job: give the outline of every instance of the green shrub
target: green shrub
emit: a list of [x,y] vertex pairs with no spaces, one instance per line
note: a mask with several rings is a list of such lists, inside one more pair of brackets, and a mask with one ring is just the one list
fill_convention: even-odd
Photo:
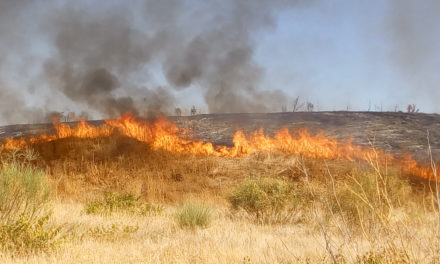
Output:
[[163,212],[164,208],[163,206],[159,205],[152,204],[150,203],[145,203],[147,204],[143,204],[140,206],[138,211],[140,215],[144,216],[151,215],[159,215]]
[[211,222],[212,214],[211,209],[207,206],[203,204],[197,203],[189,203],[187,202],[181,207],[177,210],[176,216],[176,220],[180,227],[185,228],[208,227]]
[[152,215],[158,215],[163,211],[163,207],[159,205],[145,204],[140,202],[140,197],[129,194],[124,194],[118,195],[111,192],[106,192],[104,195],[104,199],[91,202],[85,205],[85,209],[84,210],[86,214],[96,214],[107,215],[111,214],[115,212],[122,212],[143,215],[141,216]]
[[29,253],[52,250],[65,239],[61,236],[62,226],[54,226],[49,224],[50,216],[49,210],[50,192],[51,194],[50,185],[43,171],[37,170],[26,163],[19,163],[15,161],[8,163],[3,163],[0,172],[0,250],[15,254]]
[[15,163],[4,164],[0,171],[0,223],[5,225],[16,222],[21,215],[26,215],[30,222],[36,217],[40,217],[48,212],[46,212],[50,194],[50,185],[43,171],[37,170],[25,165],[13,162]]
[[110,214],[114,212],[127,211],[131,212],[134,211],[139,201],[139,197],[137,197],[131,194],[126,194],[118,195],[111,192],[106,192],[104,195],[104,199],[91,202],[85,205],[85,210],[86,214]]
[[36,218],[30,218],[24,215],[23,215],[13,222],[6,224],[0,226],[0,244],[1,250],[6,251],[13,254],[45,252],[56,248],[64,239],[61,232],[63,227],[61,226],[53,226],[49,225],[49,215]]
[[137,225],[130,225],[110,224],[112,225],[103,226],[99,226],[88,229],[87,234],[87,235],[96,239],[101,239],[113,241],[113,240],[120,239],[127,237],[135,233],[139,230],[139,226]]
[[259,178],[257,179],[250,179],[243,182],[228,198],[229,201],[233,209],[243,209],[248,213],[255,216],[256,220],[263,223],[275,223],[286,222],[292,219],[297,212],[297,208],[302,202],[298,194],[295,190],[294,185],[290,184],[283,180],[271,178]]

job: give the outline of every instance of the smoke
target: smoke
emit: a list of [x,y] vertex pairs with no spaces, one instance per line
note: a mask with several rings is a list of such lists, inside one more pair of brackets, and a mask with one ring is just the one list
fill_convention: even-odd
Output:
[[[168,86],[178,91],[195,85],[202,89],[205,101],[210,112],[260,112],[277,110],[286,97],[281,91],[270,92],[262,90],[259,84],[265,71],[254,62],[253,55],[255,43],[252,37],[258,31],[274,25],[273,13],[280,8],[297,4],[298,1],[240,1],[236,0],[218,1],[178,1],[174,0],[160,1],[147,0],[128,4],[124,3],[111,5],[101,8],[105,11],[77,9],[66,4],[50,22],[57,55],[46,62],[45,69],[46,77],[52,81],[51,87],[59,90],[73,101],[84,102],[90,107],[106,115],[113,116],[123,111],[138,109],[141,102],[135,100],[148,94],[148,110],[153,105],[160,110],[169,111],[170,103],[175,101],[172,94],[163,89],[157,90],[150,88],[147,92],[140,87],[144,85],[136,78],[144,73],[152,61],[160,63]],[[116,90],[122,90],[126,97],[115,98]]]
[[168,82],[178,89],[182,89],[196,83],[204,89],[204,98],[210,112],[261,112],[279,110],[279,105],[286,101],[286,95],[279,91],[270,92],[261,89],[260,85],[264,72],[263,68],[255,64],[254,57],[254,44],[253,34],[267,28],[274,26],[274,13],[281,8],[288,7],[299,4],[299,1],[208,1],[204,9],[197,13],[212,14],[212,17],[197,19],[192,23],[205,25],[198,34],[192,37],[182,39],[183,46],[171,47],[177,50],[176,52],[167,52],[164,64],[164,69]]
[[[113,117],[127,111],[132,111],[141,115],[160,112],[170,113],[178,103],[192,104],[192,98],[179,98],[180,91],[189,88],[197,90],[201,93],[210,112],[252,112],[279,111],[280,105],[288,99],[282,91],[265,90],[261,85],[265,69],[256,64],[254,57],[256,43],[254,37],[262,31],[275,27],[275,15],[279,10],[302,5],[302,0],[259,0],[251,1],[229,0],[187,1],[173,0],[99,1],[48,1],[44,3],[30,0],[0,0],[0,37],[4,40],[19,35],[16,30],[33,31],[28,37],[24,34],[16,42],[38,55],[40,74],[37,82],[41,87],[32,87],[33,94],[45,96],[44,102],[61,104],[76,105],[78,111],[92,111],[104,117]],[[15,112],[25,115],[27,110],[20,93],[14,93],[1,86],[2,99],[5,94],[24,109],[15,108]],[[11,52],[11,43],[0,47],[0,67],[4,67],[4,55]],[[10,114],[10,105],[2,103],[0,113],[3,120]],[[32,47],[35,36],[46,41],[38,47]],[[57,110],[46,104],[46,111]],[[8,117],[8,121],[16,119]]]
[[440,23],[440,16],[437,14],[440,9],[440,2],[435,0],[414,1],[408,0],[392,0],[390,5],[389,14],[389,23],[391,31],[392,60],[406,83],[409,91],[413,99],[431,103],[428,108],[439,110],[438,103],[440,92],[438,85],[440,82],[440,76],[438,72],[440,68],[440,29],[438,26]]
[[[44,65],[45,75],[52,89],[56,89],[75,102],[84,103],[90,108],[99,112],[107,117],[114,117],[128,111],[137,113],[141,108],[142,101],[141,96],[146,95],[165,101],[154,103],[158,111],[166,111],[173,99],[171,94],[166,94],[163,90],[157,91],[162,96],[156,96],[155,91],[141,88],[142,83],[138,79],[136,75],[142,74],[144,66],[148,64],[154,49],[151,45],[149,37],[135,27],[129,17],[130,9],[118,7],[108,11],[103,14],[80,10],[67,6],[63,6],[56,16],[52,17],[49,21],[49,28],[52,32],[56,55],[47,60]],[[117,95],[118,91],[123,95]]]

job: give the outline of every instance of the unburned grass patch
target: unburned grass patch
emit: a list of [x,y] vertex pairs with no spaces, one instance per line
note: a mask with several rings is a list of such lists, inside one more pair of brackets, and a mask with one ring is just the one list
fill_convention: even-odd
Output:
[[197,227],[205,228],[209,226],[212,220],[212,209],[205,204],[198,202],[187,202],[178,208],[175,217],[176,221],[180,227],[193,229]]
[[355,170],[345,179],[337,183],[329,200],[332,201],[332,210],[343,214],[348,220],[356,225],[387,221],[390,213],[393,209],[407,206],[413,200],[417,198],[413,192],[409,183],[399,175],[397,171],[391,169],[386,171],[366,169],[362,170]]
[[134,234],[139,230],[139,226],[137,225],[126,225],[114,223],[113,224],[107,225],[103,225],[89,228],[86,233],[87,236],[97,239],[102,239],[112,241],[119,239],[127,238]]
[[96,200],[91,202],[87,203],[84,208],[84,212],[88,214],[109,215],[116,212],[135,214],[144,216],[151,215],[157,215],[161,214],[164,208],[160,205],[156,205],[148,203],[142,203],[139,196],[136,196],[128,193],[126,194],[116,194],[112,192],[106,192],[103,199]]
[[46,213],[51,191],[49,182],[45,175],[44,171],[32,168],[32,167],[19,163],[15,162],[4,164],[0,171],[0,224],[8,224],[16,221],[20,216],[24,214],[30,219],[36,218]]
[[4,251],[14,254],[34,253],[47,252],[56,249],[67,238],[63,231],[63,226],[50,224],[50,217],[49,215],[38,218],[30,218],[22,214],[17,220],[6,225],[0,226],[0,248]]
[[2,251],[14,254],[33,253],[45,251],[49,251],[56,248],[64,239],[63,230],[63,226],[57,226],[50,223],[50,211],[48,205],[50,201],[50,184],[43,171],[34,168],[30,165],[25,163],[12,162],[3,164],[0,170],[0,247]]
[[242,209],[254,217],[257,222],[268,224],[285,223],[293,221],[298,212],[301,205],[304,202],[296,185],[281,179],[268,178],[247,179],[240,185],[229,195],[228,200],[234,210]]

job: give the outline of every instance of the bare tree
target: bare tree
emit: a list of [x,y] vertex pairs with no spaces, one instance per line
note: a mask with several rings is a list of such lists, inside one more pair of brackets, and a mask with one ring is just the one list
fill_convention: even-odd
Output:
[[287,106],[286,105],[282,105],[281,108],[281,112],[287,112]]
[[314,104],[310,102],[307,102],[306,104],[306,108],[308,112],[313,112],[314,108]]
[[299,97],[299,96],[295,98],[293,102],[293,111],[291,112],[296,112],[300,110],[302,107],[303,109],[304,104],[300,102]]
[[180,117],[181,115],[182,117],[182,110],[178,107],[176,108],[175,109],[175,115]]
[[68,112],[70,113],[66,114],[65,118],[65,122],[69,122],[78,120],[78,118],[76,114],[74,113],[76,112]]
[[79,120],[89,120],[89,115],[86,111],[82,111],[80,114],[79,118],[81,119]]
[[65,116],[64,116],[63,112],[59,112],[53,111],[54,112],[49,112],[46,117],[47,122],[59,121],[63,122],[65,120]]
[[415,107],[417,106],[414,104],[408,104],[407,108],[407,112],[410,113],[418,113],[419,111],[419,109]]
[[197,114],[197,110],[194,105],[193,105],[191,109],[191,116],[193,116]]

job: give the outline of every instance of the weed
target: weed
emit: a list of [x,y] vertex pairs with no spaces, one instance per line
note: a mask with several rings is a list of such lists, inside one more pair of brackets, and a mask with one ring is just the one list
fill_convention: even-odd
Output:
[[50,186],[44,172],[22,164],[16,163],[12,163],[8,164],[4,164],[0,171],[0,224],[7,225],[11,223],[16,223],[18,217],[24,214],[31,220],[35,217],[39,217],[46,212],[45,211],[49,199],[50,191]]
[[139,226],[137,225],[126,225],[112,224],[109,226],[99,226],[88,229],[87,234],[87,235],[97,239],[114,240],[120,238],[122,238],[135,233],[139,230]]
[[377,250],[375,251],[369,251],[360,256],[357,257],[355,263],[358,264],[381,264],[385,263],[394,264],[407,264],[412,263],[409,259],[405,252],[400,252],[385,250]]
[[[20,163],[13,161],[10,163],[4,163],[0,171],[0,246],[2,250],[12,253],[36,252],[47,251],[56,248],[65,238],[60,234],[64,226],[53,226],[49,224],[50,215],[48,212],[48,204],[50,197],[50,185],[43,171],[37,170],[25,163]],[[23,154],[29,162],[36,155],[34,152],[28,151]]]
[[53,226],[49,225],[49,215],[44,216],[36,219],[21,215],[16,221],[8,224],[0,225],[0,241],[1,249],[14,254],[29,253],[33,253],[52,250],[56,248],[59,244],[63,242],[65,238],[61,233],[63,226]]
[[139,201],[139,197],[137,197],[131,194],[126,194],[118,195],[111,192],[106,192],[104,195],[104,199],[91,202],[86,204],[84,209],[86,214],[110,214],[114,212],[123,212],[121,211],[130,212],[134,212],[137,206]]
[[402,180],[396,172],[389,172],[385,173],[365,171],[354,171],[346,181],[341,182],[333,198],[333,205],[334,209],[339,210],[352,222],[356,224],[370,222],[377,222],[378,219],[385,222],[391,209],[401,206],[401,202],[408,200],[411,193],[410,185],[406,181]]
[[139,207],[139,214],[143,216],[149,216],[153,215],[155,216],[159,215],[163,212],[164,208],[162,205],[157,205],[149,203],[145,204],[144,204]]
[[242,208],[248,213],[255,216],[256,220],[263,223],[279,223],[289,221],[296,212],[297,207],[301,202],[293,185],[290,184],[283,180],[270,178],[260,178],[256,179],[251,179],[244,182],[227,198],[234,209]]
[[211,222],[212,214],[211,209],[207,206],[203,204],[197,203],[189,203],[187,202],[181,207],[177,211],[176,216],[176,220],[180,227],[185,228],[189,228],[204,227],[202,228],[208,227]]
[[135,196],[131,194],[124,194],[118,195],[111,192],[106,192],[104,195],[104,199],[91,202],[85,205],[85,209],[84,210],[86,214],[92,214],[109,215],[115,212],[122,212],[134,214],[138,214],[143,216],[152,215],[159,215],[163,210],[162,205],[144,204],[140,202],[140,197]]

